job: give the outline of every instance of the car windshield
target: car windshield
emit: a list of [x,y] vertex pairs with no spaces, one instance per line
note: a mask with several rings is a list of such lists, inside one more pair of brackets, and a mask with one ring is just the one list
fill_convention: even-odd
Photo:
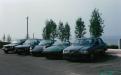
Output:
[[25,41],[26,42],[22,45],[30,45],[35,44],[33,43],[37,40],[29,40]]
[[38,44],[41,45],[45,45],[49,43],[51,43],[51,41],[49,40],[43,40]]
[[93,43],[93,39],[80,39],[76,40],[73,44],[74,45],[91,45]]
[[59,46],[64,44],[60,41],[56,41],[53,45],[54,46]]

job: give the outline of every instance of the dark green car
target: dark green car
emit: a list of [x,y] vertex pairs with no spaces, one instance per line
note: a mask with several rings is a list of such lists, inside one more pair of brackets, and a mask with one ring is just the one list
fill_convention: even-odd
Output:
[[78,39],[70,46],[63,50],[63,57],[66,59],[83,59],[87,58],[94,59],[96,55],[103,54],[104,54],[107,49],[107,46],[101,38],[81,38],[83,39]]
[[44,48],[43,54],[44,54],[46,58],[62,58],[63,56],[63,50],[69,46],[70,46],[70,42],[66,42],[56,41],[52,46],[45,49]]
[[39,43],[40,44],[34,47],[34,48],[30,50],[30,53],[34,56],[42,56],[42,53],[44,49],[51,46],[54,42],[55,41],[49,40],[43,40]]

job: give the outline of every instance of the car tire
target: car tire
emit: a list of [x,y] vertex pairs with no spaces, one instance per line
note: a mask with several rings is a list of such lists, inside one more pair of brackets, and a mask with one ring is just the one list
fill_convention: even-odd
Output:
[[5,54],[8,54],[8,51],[4,51]]
[[101,51],[100,54],[105,55],[105,51]]
[[21,53],[17,52],[18,55],[21,55]]

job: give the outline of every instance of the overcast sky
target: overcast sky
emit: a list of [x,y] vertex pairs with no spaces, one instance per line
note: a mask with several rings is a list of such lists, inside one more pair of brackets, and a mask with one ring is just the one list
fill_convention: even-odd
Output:
[[[51,19],[52,19],[58,24],[59,21],[61,21],[65,23],[68,22],[71,27],[71,32],[73,37],[74,33],[74,31],[75,23],[76,19],[80,17],[85,21],[85,24],[87,29],[88,31],[89,22],[90,17],[92,12],[94,9],[95,8],[99,9],[99,12],[102,13],[102,17],[104,21],[105,26],[104,31],[104,36],[121,36],[121,0],[0,0],[0,39],[3,35],[4,34],[9,34],[14,38],[21,38],[25,37],[26,33],[26,16],[29,16],[29,32],[31,37],[33,32],[34,34],[35,32],[35,37],[42,37],[41,34],[42,34],[42,30],[45,25],[46,20]],[[87,35],[85,36],[89,36],[89,32],[87,31]]]

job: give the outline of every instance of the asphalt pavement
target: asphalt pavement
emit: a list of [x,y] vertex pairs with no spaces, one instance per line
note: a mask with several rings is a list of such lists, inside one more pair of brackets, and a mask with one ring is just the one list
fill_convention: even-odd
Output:
[[[116,55],[116,52],[108,51],[106,56],[105,56],[98,58],[98,60],[94,62],[89,62],[81,60],[82,61],[72,62],[64,60],[49,60],[43,57],[32,57],[31,55],[25,56],[14,54],[4,54],[4,53],[1,49],[0,51],[0,75],[101,75],[102,71],[113,70],[120,71],[121,69],[121,57]],[[118,55],[120,55],[119,53],[118,51]],[[112,54],[110,53],[112,52]]]

